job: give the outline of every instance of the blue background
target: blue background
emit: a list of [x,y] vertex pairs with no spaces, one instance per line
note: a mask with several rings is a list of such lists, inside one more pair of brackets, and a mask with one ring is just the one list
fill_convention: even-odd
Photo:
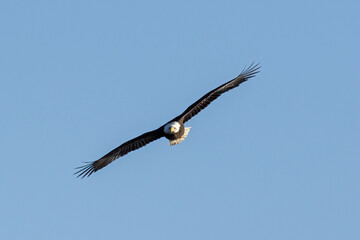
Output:
[[[0,239],[294,239],[360,239],[360,164],[359,127],[360,117],[359,74],[360,34],[359,1],[221,1],[3,1],[0,5],[0,100],[1,104]],[[180,113],[202,95],[235,76],[253,61],[262,63],[261,74],[222,96],[188,123],[192,128],[186,141],[171,148],[166,139],[159,140],[120,159],[86,179],[77,179],[71,174],[83,161],[94,161],[122,143],[145,132],[156,128]]]

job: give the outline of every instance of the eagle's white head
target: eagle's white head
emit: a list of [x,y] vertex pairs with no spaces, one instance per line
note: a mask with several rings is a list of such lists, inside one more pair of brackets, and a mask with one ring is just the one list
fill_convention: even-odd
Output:
[[165,125],[164,130],[165,133],[168,134],[174,134],[178,132],[179,132],[180,128],[180,124],[178,122],[174,121],[175,122],[171,122]]

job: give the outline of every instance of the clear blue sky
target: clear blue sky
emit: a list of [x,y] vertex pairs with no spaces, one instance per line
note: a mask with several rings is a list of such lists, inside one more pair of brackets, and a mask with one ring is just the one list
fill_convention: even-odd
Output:
[[[152,239],[156,240],[213,239],[281,240],[360,239],[360,93],[359,65],[360,35],[359,1],[221,1],[3,1],[0,5],[0,100],[1,104],[0,233],[0,239],[55,239]],[[73,176],[74,168],[86,161],[96,160],[125,141],[158,127],[178,114],[205,93],[232,78],[253,61],[262,63],[261,73],[217,100],[188,123],[192,128],[186,141],[170,148],[167,140],[162,139],[124,157],[86,179],[77,179]]]

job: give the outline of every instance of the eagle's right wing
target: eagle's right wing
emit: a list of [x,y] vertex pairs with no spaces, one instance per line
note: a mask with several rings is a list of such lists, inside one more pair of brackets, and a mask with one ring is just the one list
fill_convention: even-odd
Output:
[[106,166],[115,160],[128,153],[144,146],[151,142],[156,140],[164,136],[162,129],[164,127],[160,127],[160,128],[153,131],[148,132],[142,135],[124,143],[107,154],[101,158],[97,160],[83,166],[76,168],[81,170],[78,170],[74,175],[78,174],[77,178],[78,177],[82,176],[82,178],[89,176],[93,173]]

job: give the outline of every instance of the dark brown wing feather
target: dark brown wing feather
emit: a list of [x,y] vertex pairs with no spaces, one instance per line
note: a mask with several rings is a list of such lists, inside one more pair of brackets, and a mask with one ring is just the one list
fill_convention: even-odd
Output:
[[131,140],[124,143],[107,154],[98,160],[77,168],[77,169],[81,169],[74,174],[74,175],[78,174],[77,178],[78,177],[82,176],[82,178],[89,176],[93,173],[106,166],[115,160],[127,154],[128,153],[144,146],[151,142],[156,140],[164,136],[163,132],[162,127],[158,129],[144,134]]
[[255,76],[259,71],[258,71],[260,67],[259,64],[253,65],[255,64],[251,64],[248,68],[243,70],[239,76],[228,82],[222,85],[206,94],[201,98],[190,106],[180,115],[173,120],[178,120],[182,119],[184,123],[191,119],[191,118],[197,114],[202,110],[207,107],[210,103],[216,99],[222,94],[238,86],[242,83]]

